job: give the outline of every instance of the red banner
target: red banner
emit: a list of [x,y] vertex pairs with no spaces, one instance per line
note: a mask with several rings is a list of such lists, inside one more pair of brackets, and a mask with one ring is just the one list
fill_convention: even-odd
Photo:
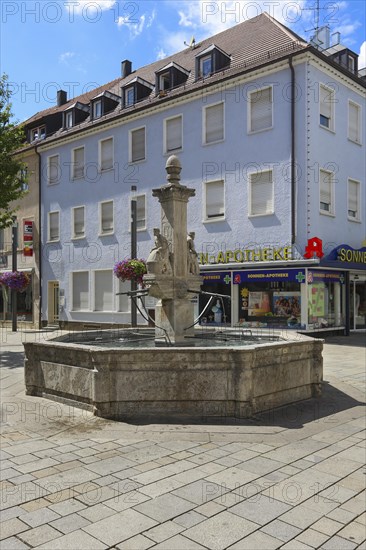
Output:
[[24,247],[23,252],[24,256],[33,256],[33,221],[25,220],[23,224],[23,239]]

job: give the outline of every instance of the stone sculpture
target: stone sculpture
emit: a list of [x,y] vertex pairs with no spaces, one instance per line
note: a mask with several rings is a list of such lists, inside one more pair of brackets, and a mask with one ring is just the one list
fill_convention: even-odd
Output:
[[195,236],[195,232],[189,232],[187,238],[187,256],[188,274],[196,275],[200,275],[200,268],[198,260],[198,255],[195,248],[194,241]]
[[147,262],[147,268],[149,273],[170,275],[172,271],[170,260],[170,256],[169,245],[168,241],[161,233],[159,228],[153,228],[154,238],[154,243],[155,245],[152,249],[148,257]]

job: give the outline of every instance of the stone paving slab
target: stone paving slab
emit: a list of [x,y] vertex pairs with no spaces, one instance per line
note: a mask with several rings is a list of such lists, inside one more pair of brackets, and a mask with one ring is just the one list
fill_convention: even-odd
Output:
[[[352,335],[346,346],[341,337],[324,345],[324,397],[261,414],[258,418],[231,423],[181,425],[175,424],[135,425],[101,419],[67,405],[24,395],[21,335],[0,330],[1,369],[2,417],[0,494],[2,550],[31,548],[83,550],[104,549],[131,550],[240,549],[253,550],[257,548],[298,550],[312,548],[331,550],[359,548],[365,550],[365,426],[364,405],[365,349],[360,346],[362,335]],[[26,339],[41,338],[39,333],[27,334]]]

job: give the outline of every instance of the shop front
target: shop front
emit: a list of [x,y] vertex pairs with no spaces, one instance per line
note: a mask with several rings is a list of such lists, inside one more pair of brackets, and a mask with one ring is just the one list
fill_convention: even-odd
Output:
[[[33,270],[29,269],[23,269],[22,271],[26,272],[30,280],[28,285],[25,290],[17,293],[17,298],[16,302],[17,308],[17,321],[20,322],[34,323],[34,310],[33,306],[34,302],[33,298],[34,278]],[[0,322],[10,322],[12,319],[12,291],[6,286],[0,283]]]

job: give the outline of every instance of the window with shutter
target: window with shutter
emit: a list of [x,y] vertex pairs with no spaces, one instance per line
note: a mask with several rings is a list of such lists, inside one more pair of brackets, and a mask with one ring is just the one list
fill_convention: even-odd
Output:
[[320,122],[319,120],[321,126],[330,130],[334,130],[334,107],[335,97],[334,90],[331,89],[320,84],[319,92],[320,112]]
[[130,131],[130,162],[135,162],[140,161],[145,159],[145,127]]
[[77,207],[73,208],[73,238],[79,238],[84,237],[85,233],[85,209],[82,205],[82,207]]
[[250,200],[249,215],[252,216],[273,214],[274,210],[273,174],[271,170],[250,174]]
[[210,106],[204,108],[204,143],[207,144],[213,143],[224,140],[224,105],[221,101],[221,103]]
[[225,213],[224,192],[224,181],[220,180],[220,181],[205,182],[205,205],[204,220],[210,220],[216,218],[223,218]]
[[100,203],[100,232],[103,236],[103,234],[108,234],[113,233],[114,227],[113,205],[113,201],[108,201]]
[[165,152],[167,153],[178,150],[182,148],[182,116],[176,116],[178,117],[170,118],[165,120]]
[[320,211],[324,213],[332,214],[334,209],[333,206],[333,175],[331,172],[320,170]]
[[137,229],[145,229],[146,227],[146,196],[144,195],[140,195],[136,197],[136,216],[137,220],[136,226],[137,224]]
[[60,170],[59,163],[59,155],[56,155],[48,157],[48,184],[50,185],[54,184],[59,183]]
[[80,147],[73,150],[73,156],[72,163],[73,173],[72,175],[73,179],[76,179],[84,177],[84,163],[85,165],[84,156],[85,156],[84,147]]
[[350,101],[349,100],[348,107],[349,107],[348,114],[348,138],[352,141],[358,143],[362,142],[360,137],[361,133],[360,130],[361,118],[360,114],[361,110],[360,106]]
[[108,311],[110,312],[114,310],[113,278],[113,274],[112,270],[98,270],[94,272],[94,311]]
[[89,273],[86,271],[82,272],[75,272],[71,273],[72,279],[72,311],[82,311],[89,310]]
[[113,138],[109,138],[104,140],[100,141],[100,167],[101,171],[109,170],[113,168]]
[[249,132],[256,132],[272,128],[273,123],[272,116],[273,109],[272,96],[272,86],[255,91],[250,94],[249,109],[250,107],[249,121],[250,123]]
[[50,241],[58,241],[60,237],[59,220],[59,213],[60,212],[57,211],[53,212],[49,212],[49,219],[48,240]]
[[360,201],[359,197],[360,193],[360,183],[357,181],[349,179],[348,182],[348,218],[359,221],[360,218],[359,213],[359,207]]

